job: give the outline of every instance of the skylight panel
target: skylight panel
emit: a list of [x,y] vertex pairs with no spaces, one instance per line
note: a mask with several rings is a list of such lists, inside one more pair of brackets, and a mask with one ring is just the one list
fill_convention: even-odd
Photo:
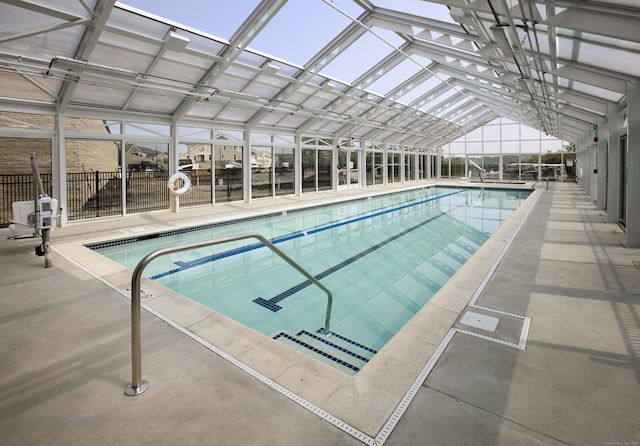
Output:
[[622,94],[614,92],[595,86],[582,83],[577,81],[573,81],[572,87],[575,91],[584,93],[591,96],[606,100],[610,102],[617,103],[623,98]]
[[430,90],[429,86],[423,83],[413,88],[406,94],[398,98],[397,100],[402,103],[410,104],[425,94]]
[[455,89],[452,88],[446,91],[442,94],[434,98],[422,106],[420,110],[428,112],[437,107],[441,108],[443,103],[450,98],[458,93]]
[[373,33],[366,33],[350,46],[323,69],[323,73],[331,77],[351,83],[389,54],[396,48],[402,44],[402,39],[393,32],[376,28]]
[[607,69],[636,76],[640,71],[640,55],[627,51],[610,48],[606,48],[596,45],[580,42],[579,53],[577,61],[584,64],[593,65],[595,60],[597,60],[597,65],[607,67]]
[[[67,56],[72,56],[76,48],[77,42],[83,31],[82,27],[64,27],[47,33],[46,36],[34,31],[65,25],[66,21],[22,8],[4,4],[0,16],[0,32],[3,37],[24,33],[35,32],[35,34],[15,40],[11,39],[2,43],[3,51],[33,57],[42,57],[46,59],[60,55]],[[86,10],[83,15],[77,17],[84,17]]]
[[188,4],[176,1],[140,0],[124,0],[122,3],[169,20],[206,33],[229,40],[244,21],[261,1],[258,0],[246,0],[233,2],[224,0],[189,0]]
[[[250,44],[251,48],[271,54],[283,59],[303,66],[317,53],[329,43],[346,27],[350,24],[350,20],[338,11],[321,1],[297,0],[289,0],[278,13],[265,27]],[[346,11],[355,18],[363,11],[358,8],[351,7]],[[345,8],[354,3],[343,0],[335,5],[341,8]]]
[[437,20],[448,23],[457,24],[450,16],[448,6],[437,4],[422,0],[404,0],[400,1],[396,0],[375,0],[371,2],[377,7],[393,10]]
[[422,67],[412,60],[406,59],[386,73],[380,78],[367,87],[367,90],[379,92],[385,95],[390,91],[397,87],[397,86],[423,69]]

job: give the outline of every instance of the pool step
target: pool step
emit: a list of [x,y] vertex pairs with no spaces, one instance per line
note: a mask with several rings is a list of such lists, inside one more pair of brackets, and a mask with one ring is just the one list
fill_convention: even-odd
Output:
[[295,348],[302,347],[310,351],[310,356],[314,356],[325,362],[329,361],[333,365],[345,369],[350,373],[356,373],[378,352],[373,349],[334,332],[330,332],[330,336],[325,336],[322,328],[314,332],[303,330],[299,331],[295,336],[285,332],[280,332],[272,338]]

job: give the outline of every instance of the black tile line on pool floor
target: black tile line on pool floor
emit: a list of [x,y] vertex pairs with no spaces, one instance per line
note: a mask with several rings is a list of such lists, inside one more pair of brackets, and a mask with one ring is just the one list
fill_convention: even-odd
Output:
[[[322,343],[330,347],[340,351],[361,361],[366,363],[370,359],[341,346],[328,340],[332,338],[327,338],[323,336],[319,336],[306,330],[301,330],[295,335],[299,337],[304,335],[309,337]],[[336,336],[337,340],[341,338]],[[367,350],[372,350],[371,348]]]
[[[457,190],[457,191],[432,197],[416,202],[410,203],[357,217],[332,223],[315,228],[309,229],[278,237],[270,240],[274,245],[280,243],[301,237],[314,234],[346,225],[392,212],[430,202],[461,193],[466,190]],[[238,248],[233,249],[217,254],[186,262],[175,262],[180,267],[150,276],[150,280],[154,280],[178,273],[187,269],[203,265],[211,262],[264,247],[263,243],[255,243]]]
[[[451,208],[447,211],[438,214],[403,231],[377,244],[372,246],[365,250],[314,276],[317,280],[321,280],[339,270],[389,244],[403,236],[408,234],[461,207],[466,206],[466,204],[462,204]],[[258,297],[252,301],[274,312],[278,311],[283,308],[278,304],[285,299],[293,295],[312,284],[311,280],[307,279],[269,299]]]
[[341,359],[328,353],[321,350],[285,332],[281,332],[272,338],[277,341],[279,338],[283,337],[305,348],[342,366],[355,372],[359,372],[360,368]]
[[[359,342],[355,341],[330,330],[329,329],[329,334],[342,340],[343,341],[353,345],[359,348],[374,354],[378,353],[376,352],[378,351],[374,349],[359,343]],[[324,333],[324,327],[320,327],[316,332],[320,334]]]

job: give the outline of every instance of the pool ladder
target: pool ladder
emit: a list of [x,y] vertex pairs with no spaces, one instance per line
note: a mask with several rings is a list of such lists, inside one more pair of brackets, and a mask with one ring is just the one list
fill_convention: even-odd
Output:
[[139,261],[133,272],[131,282],[131,303],[132,383],[125,388],[125,395],[130,396],[140,395],[148,389],[149,383],[141,379],[141,331],[140,324],[141,302],[141,294],[140,285],[142,273],[149,263],[159,257],[166,255],[189,250],[253,238],[258,240],[293,267],[326,293],[328,299],[324,329],[324,333],[330,335],[330,320],[333,297],[331,292],[314,277],[266,238],[259,233],[247,233],[227,237],[160,249],[149,254]]

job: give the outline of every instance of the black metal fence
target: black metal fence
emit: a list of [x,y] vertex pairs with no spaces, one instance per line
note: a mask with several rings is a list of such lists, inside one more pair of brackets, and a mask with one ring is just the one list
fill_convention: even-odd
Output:
[[[11,222],[13,217],[12,212],[12,203],[18,201],[26,201],[35,200],[36,194],[41,193],[35,189],[33,174],[8,174],[6,175],[0,175],[0,227],[7,227]],[[41,174],[42,183],[46,193],[51,195],[51,174]]]
[[[100,217],[123,215],[123,205],[122,179],[119,171],[102,172],[94,171],[87,173],[71,173],[67,175],[68,217],[69,221]],[[168,172],[155,171],[127,171],[125,180],[126,208],[128,213],[136,213],[167,209],[169,205]]]
[[[67,197],[66,212],[68,221],[73,221],[103,217],[123,215],[125,207],[127,213],[137,213],[169,209],[170,197],[168,185],[169,175],[167,171],[155,170],[125,171],[125,194],[123,194],[123,184],[121,171],[111,171],[103,172],[95,171],[72,173],[67,173]],[[210,171],[185,171],[191,178],[191,189],[180,197],[180,206],[185,207],[212,204],[215,193],[217,201],[242,200],[242,177],[229,169],[226,175],[220,175],[219,184],[213,185]],[[12,202],[33,200],[35,196],[33,174],[18,174],[16,175],[0,175],[0,227],[6,227],[12,220]],[[46,192],[51,195],[51,174],[41,175]]]
[[97,217],[122,215],[122,193],[121,183],[117,172],[103,172],[94,171],[83,173],[67,173],[67,217],[70,221]]

